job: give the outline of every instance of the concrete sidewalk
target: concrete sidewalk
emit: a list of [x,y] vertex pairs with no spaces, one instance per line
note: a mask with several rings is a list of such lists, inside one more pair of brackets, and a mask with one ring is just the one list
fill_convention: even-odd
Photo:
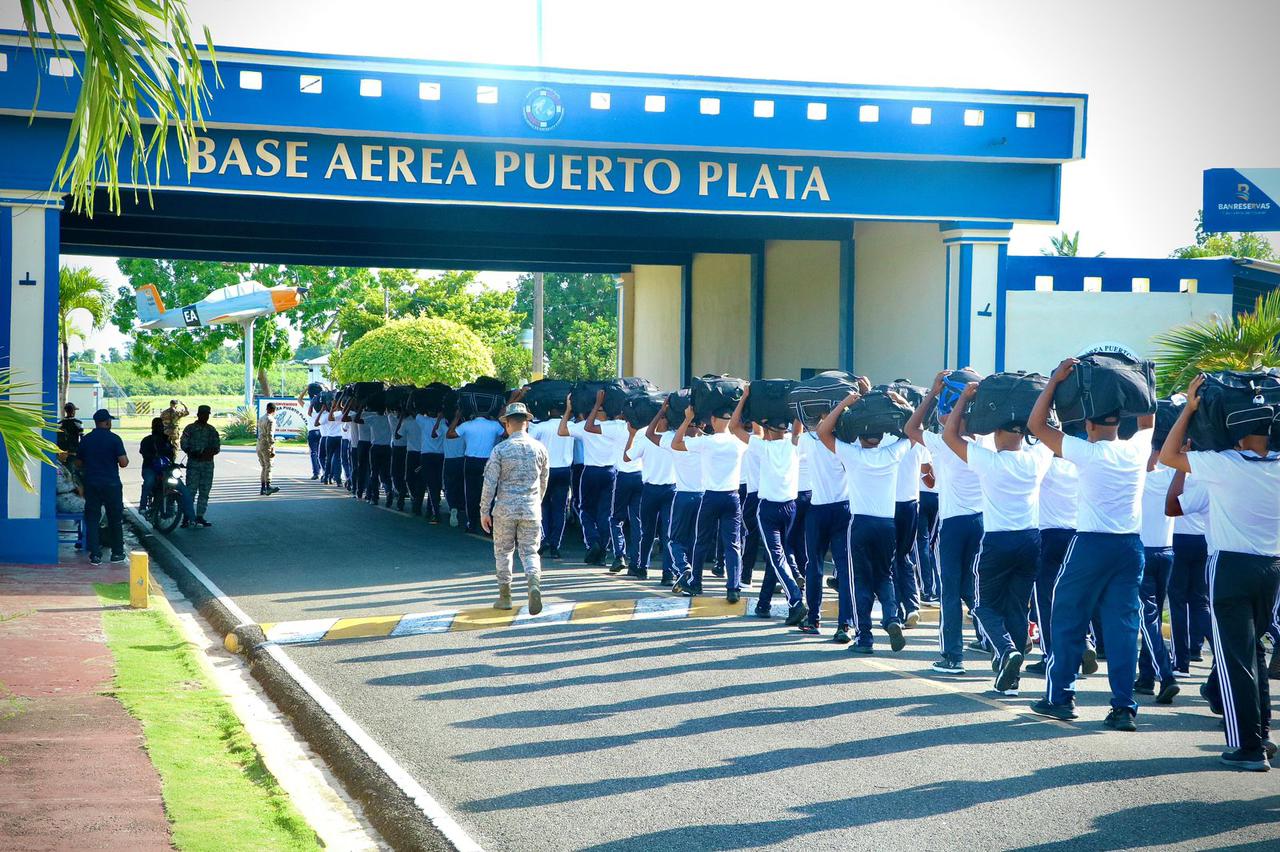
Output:
[[0,566],[0,663],[0,850],[109,849],[147,850],[171,848],[158,775],[145,752],[140,725],[109,692],[114,673],[113,658],[104,640],[101,605],[92,584],[126,582],[127,566],[90,566],[85,555],[64,550],[62,564],[55,566]]

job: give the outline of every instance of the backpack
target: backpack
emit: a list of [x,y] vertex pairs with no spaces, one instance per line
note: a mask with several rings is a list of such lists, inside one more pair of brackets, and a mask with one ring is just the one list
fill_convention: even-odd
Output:
[[982,376],[970,368],[963,368],[949,373],[943,380],[943,386],[937,398],[936,407],[939,415],[947,415],[951,412],[969,383],[981,382]]
[[1239,439],[1251,435],[1270,435],[1270,445],[1274,448],[1280,439],[1280,369],[1266,368],[1255,372],[1228,371],[1208,373],[1199,391],[1200,403],[1188,424],[1188,436],[1198,450],[1220,451],[1234,448]]
[[788,396],[792,417],[797,418],[810,430],[816,429],[819,422],[840,402],[856,389],[856,378],[853,374],[838,370],[833,370],[820,373],[808,379],[795,383]]
[[745,421],[759,424],[766,427],[778,429],[788,428],[796,417],[790,402],[790,395],[796,384],[795,380],[783,379],[752,380],[743,415]]
[[628,398],[624,407],[623,413],[629,425],[638,430],[646,429],[657,414],[666,399],[666,395],[660,392],[650,392],[633,394]]
[[862,397],[842,413],[836,424],[835,437],[842,442],[852,443],[862,436],[876,437],[886,434],[902,436],[906,422],[913,415],[913,409],[890,398],[886,392],[873,390]]
[[1032,408],[1047,384],[1047,378],[1037,373],[1006,372],[994,374],[982,379],[966,413],[968,430],[976,434],[989,434],[1001,429],[1026,433],[1028,419]]
[[523,399],[536,420],[547,420],[553,417],[553,411],[563,411],[566,398],[574,391],[575,385],[571,381],[556,379],[541,379],[530,383]]
[[1097,353],[1082,357],[1066,381],[1058,385],[1053,398],[1058,417],[1065,423],[1088,419],[1092,420],[1112,415],[1139,417],[1155,413],[1156,407],[1154,364],[1149,360],[1138,361],[1119,353]]
[[724,375],[706,374],[693,379],[690,387],[695,411],[700,418],[720,417],[729,418],[744,394],[746,381]]

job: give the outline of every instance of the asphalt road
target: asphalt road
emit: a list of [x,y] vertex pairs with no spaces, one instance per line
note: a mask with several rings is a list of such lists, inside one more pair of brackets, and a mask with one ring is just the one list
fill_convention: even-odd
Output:
[[[1080,721],[1070,724],[1041,720],[1027,712],[1043,681],[1025,677],[1019,699],[994,695],[984,661],[971,654],[966,678],[943,678],[926,672],[937,650],[933,629],[912,631],[906,652],[892,655],[884,642],[870,659],[756,618],[554,624],[289,646],[287,653],[410,772],[486,849],[943,849],[1280,849],[1280,791],[1275,774],[1239,774],[1220,769],[1221,729],[1195,691],[1208,669],[1198,668],[1172,707],[1142,706],[1136,735],[1106,731],[1106,669],[1083,682]],[[455,529],[359,504],[343,492],[311,481],[305,455],[286,450],[277,457],[279,495],[257,497],[257,464],[251,450],[232,449],[220,455],[209,529],[175,532],[170,539],[259,622],[431,611],[489,603],[494,595],[490,546]],[[661,595],[660,589],[567,561],[544,572],[547,603]]]

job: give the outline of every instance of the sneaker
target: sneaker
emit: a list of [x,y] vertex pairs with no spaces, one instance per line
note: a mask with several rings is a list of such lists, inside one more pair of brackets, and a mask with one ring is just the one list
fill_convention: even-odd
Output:
[[809,624],[805,623],[798,626],[798,632],[807,635],[819,635],[819,629],[817,625]]
[[874,655],[874,650],[872,644],[858,643],[850,645],[849,651],[853,653],[863,655]]
[[751,571],[743,571],[740,577],[740,586],[751,586],[753,576]]
[[1236,750],[1222,753],[1219,758],[1221,763],[1236,770],[1263,772],[1269,771],[1271,767],[1266,752],[1248,752],[1238,749]]
[[1180,688],[1176,682],[1172,681],[1168,681],[1161,684],[1160,690],[1156,697],[1155,703],[1165,705],[1172,704],[1175,696],[1179,694]]
[[456,509],[450,509],[450,516],[449,525],[452,527],[456,527],[459,525],[458,510]]
[[609,573],[615,574],[619,573],[628,567],[627,561],[625,557],[620,556],[615,558],[609,570]]
[[89,563],[92,565],[100,565],[104,562],[101,554],[91,554],[89,557]]
[[1202,698],[1206,700],[1212,713],[1219,716],[1224,715],[1223,708],[1220,698],[1215,699],[1207,689],[1208,685],[1207,682],[1199,686],[1199,692]]
[[1020,679],[1014,679],[1010,685],[1005,689],[1001,691],[1001,694],[1006,697],[1018,697],[1020,693]]
[[1154,682],[1145,682],[1139,681],[1134,683],[1133,690],[1135,694],[1146,695],[1155,695]]
[[668,572],[664,572],[660,581],[660,586],[671,588],[674,584],[674,579]]
[[1203,656],[1201,652],[1197,651],[1192,653],[1189,653],[1188,660],[1192,662],[1203,662]]
[[1086,675],[1090,675],[1095,674],[1098,670],[1098,664],[1099,656],[1095,648],[1087,645],[1083,653],[1081,668],[1081,672]]
[[440,518],[437,514],[433,514],[427,518],[428,524],[437,525],[440,523]]
[[965,674],[965,669],[963,663],[960,659],[943,655],[931,665],[931,670],[938,673],[957,675],[961,675]]
[[848,644],[853,640],[849,628],[846,626],[839,626],[835,632],[832,641],[837,644]]
[[1054,704],[1043,698],[1031,704],[1030,709],[1036,714],[1063,721],[1078,719],[1074,704]]
[[561,560],[562,558],[560,551],[556,548],[553,548],[548,551],[547,557],[551,559],[557,560]]
[[891,651],[900,652],[905,648],[906,642],[901,625],[896,622],[892,622],[884,627],[890,638]]
[[989,654],[991,653],[991,649],[983,639],[977,639],[967,643],[966,647],[970,650]]
[[603,548],[597,547],[589,548],[584,558],[584,563],[592,565],[604,565],[604,552]]
[[797,602],[789,607],[788,615],[784,623],[786,626],[796,626],[800,624],[808,614],[808,610],[803,602]]
[[767,619],[771,617],[771,609],[767,607],[763,608],[756,606],[753,611],[755,617]]
[[1118,731],[1131,732],[1136,731],[1136,722],[1135,715],[1131,710],[1118,708],[1110,711],[1104,721],[1104,726]]
[[1269,760],[1274,759],[1277,752],[1277,747],[1275,743],[1268,739],[1263,740],[1263,750]]
[[680,576],[674,583],[672,587],[672,591],[677,594],[688,595],[692,594],[690,590],[692,586],[692,576],[686,573]]
[[314,481],[319,479],[319,475],[318,474],[314,474],[311,476],[311,480]]
[[730,604],[737,604],[740,600],[740,591],[736,589],[726,591],[726,602]]
[[197,517],[194,521],[195,526],[203,528],[207,528],[212,526],[212,523],[208,521],[202,517]]
[[1178,678],[1190,678],[1190,673],[1188,668],[1179,669],[1175,668],[1173,671],[1174,676]]
[[635,567],[634,566],[627,569],[627,575],[632,578],[642,580],[647,579],[648,575],[647,569]]
[[1024,667],[1023,672],[1028,674],[1032,674],[1040,676],[1044,676],[1047,671],[1047,665],[1045,660],[1041,659]]
[[111,553],[108,561],[112,564],[124,564],[128,562],[128,556],[123,551],[118,553]]
[[1008,690],[1013,689],[1019,680],[1020,672],[1023,656],[1020,652],[1013,650],[1005,654],[1000,664],[997,676],[994,683],[995,691],[1007,694]]
[[711,569],[712,575],[718,578],[724,577],[726,572],[724,566],[716,566]]
[[919,624],[920,618],[918,611],[911,611],[906,614],[904,625],[905,629],[910,629],[914,628]]
[[828,576],[825,581],[827,587],[834,590],[838,590],[839,585],[837,578],[833,576]]
[[687,587],[686,594],[691,597],[696,596],[701,596],[703,593],[703,588],[701,583],[695,583]]

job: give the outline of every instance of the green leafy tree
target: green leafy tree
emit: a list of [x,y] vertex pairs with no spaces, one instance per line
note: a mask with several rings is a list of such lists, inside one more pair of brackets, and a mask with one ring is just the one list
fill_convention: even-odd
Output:
[[[604,273],[545,273],[544,278],[544,346],[549,358],[552,351],[566,342],[573,327],[579,321],[591,323],[602,319],[617,323],[617,293],[615,276]],[[523,275],[517,280],[515,310],[527,316],[532,316],[533,304],[533,275]]]
[[1277,259],[1277,255],[1268,239],[1256,233],[1207,233],[1203,227],[1203,211],[1197,211],[1194,244],[1179,248],[1171,253],[1171,257],[1184,259],[1226,256],[1267,260]]
[[532,374],[532,353],[516,340],[506,337],[490,343],[495,367],[494,376],[503,380],[508,387],[519,387],[528,382]]
[[59,393],[59,402],[65,404],[70,370],[70,341],[71,337],[84,338],[83,332],[70,323],[70,315],[77,310],[85,311],[89,316],[92,330],[100,329],[105,323],[111,310],[112,298],[106,281],[96,275],[87,267],[62,267],[59,274],[59,296],[58,329],[61,354]]
[[1207,321],[1178,326],[1157,336],[1157,381],[1160,392],[1166,394],[1184,390],[1198,373],[1228,370],[1255,370],[1263,367],[1280,366],[1280,291],[1274,290],[1258,298],[1253,311],[1226,319],[1216,316]]
[[562,344],[553,349],[549,356],[550,375],[566,380],[579,381],[597,380],[616,376],[617,331],[616,323],[602,317],[590,322],[579,320],[571,325]]
[[421,386],[437,381],[456,386],[482,375],[493,375],[495,369],[490,348],[470,329],[448,319],[426,316],[395,320],[369,332],[350,345],[331,354],[330,373],[338,383],[361,381],[384,381]]
[[[76,60],[81,85],[64,148],[56,170],[55,184],[70,188],[72,210],[93,214],[96,188],[104,186],[111,211],[119,212],[120,160],[127,162],[127,180],[150,183],[166,166],[167,142],[177,142],[180,158],[185,162],[194,135],[202,128],[209,92],[184,0],[20,0],[20,9],[31,48],[43,56],[38,31],[47,31],[54,53]],[[73,57],[58,30],[69,22],[78,37],[82,58]],[[212,57],[212,38],[205,27],[204,42]]]
[[[1046,256],[1075,257],[1079,255],[1080,241],[1080,233],[1078,229],[1073,236],[1064,231],[1058,236],[1050,238],[1050,249],[1041,249],[1041,254]],[[1105,252],[1099,252],[1096,257],[1103,257]]]

